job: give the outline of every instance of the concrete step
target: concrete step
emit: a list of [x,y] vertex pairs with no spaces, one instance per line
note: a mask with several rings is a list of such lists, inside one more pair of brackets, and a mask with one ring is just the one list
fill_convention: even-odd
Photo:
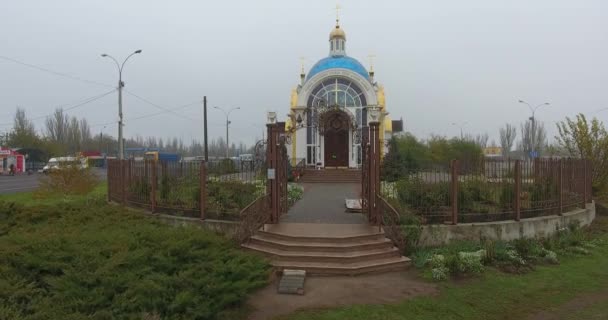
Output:
[[323,252],[353,252],[380,249],[385,249],[393,247],[392,242],[388,239],[384,238],[375,240],[363,240],[348,242],[319,241],[293,241],[276,239],[257,234],[250,238],[248,244],[263,246],[274,249],[286,251]]
[[[307,243],[311,242],[316,243],[327,243],[331,244],[340,243],[355,243],[369,241],[383,241],[385,238],[384,232],[380,231],[374,231],[370,233],[352,234],[344,236],[323,236],[315,235],[317,236],[292,235],[275,232],[270,232],[259,230],[257,234],[260,238],[278,240],[292,242],[300,242]],[[378,230],[378,227],[373,229]]]
[[406,269],[411,264],[411,260],[408,258],[399,256],[389,258],[349,263],[337,262],[295,262],[273,261],[271,264],[279,270],[289,269],[304,270],[309,274],[318,275],[356,275],[373,272],[382,272]]
[[303,262],[307,263],[312,262],[318,263],[322,262],[343,263],[348,263],[386,259],[394,257],[400,257],[398,249],[394,247],[378,249],[374,249],[361,251],[349,251],[345,252],[341,251],[336,252],[330,251],[318,252],[320,251],[287,251],[268,247],[268,246],[256,244],[245,244],[241,247],[261,253],[269,257],[274,261],[283,262]]

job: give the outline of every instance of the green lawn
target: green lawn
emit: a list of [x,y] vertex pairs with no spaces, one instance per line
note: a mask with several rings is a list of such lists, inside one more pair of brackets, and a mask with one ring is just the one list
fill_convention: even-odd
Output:
[[[456,282],[452,281],[439,284],[441,293],[435,297],[421,297],[391,305],[359,305],[327,310],[302,311],[279,319],[301,320],[316,319],[364,319],[368,320],[379,319],[385,320],[398,319],[515,319],[547,309],[555,308],[581,295],[605,290],[608,286],[608,237],[605,232],[608,224],[608,217],[598,217],[599,228],[595,228],[596,234],[598,229],[604,232],[597,236],[603,240],[601,245],[592,250],[592,254],[587,256],[571,254],[560,258],[562,262],[557,266],[539,266],[533,271],[523,275],[506,274],[492,269],[478,278]],[[565,319],[608,318],[608,304],[604,301],[590,306],[584,310],[571,310],[560,315]]]
[[90,195],[38,200],[28,193],[0,197],[0,319],[161,319],[234,319],[243,315],[242,303],[250,291],[267,284],[269,267],[261,258],[241,251],[231,241],[207,231],[192,227],[175,227],[164,224],[151,217],[106,203],[103,184]]
[[24,192],[8,194],[0,194],[0,201],[13,202],[29,207],[33,206],[48,205],[59,205],[69,203],[76,203],[84,201],[88,199],[97,199],[105,197],[107,193],[107,182],[103,182],[96,186],[92,192],[86,195],[72,195],[58,196],[44,197],[44,198],[37,196],[35,192]]

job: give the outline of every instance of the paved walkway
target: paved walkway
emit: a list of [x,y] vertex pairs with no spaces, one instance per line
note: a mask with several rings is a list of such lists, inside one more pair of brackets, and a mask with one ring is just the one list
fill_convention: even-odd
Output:
[[360,213],[354,213],[346,212],[345,199],[355,199],[359,198],[360,184],[338,183],[312,183],[310,184],[303,184],[304,190],[303,198],[297,202],[286,214],[282,216],[280,222],[301,223],[317,223],[340,224],[366,224],[368,220]]

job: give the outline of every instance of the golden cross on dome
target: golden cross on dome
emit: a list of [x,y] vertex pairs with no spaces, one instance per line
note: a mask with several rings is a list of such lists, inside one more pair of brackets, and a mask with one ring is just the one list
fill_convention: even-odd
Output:
[[302,57],[299,58],[301,65],[301,74],[304,74],[304,65],[306,58],[302,56]]
[[370,71],[374,72],[373,71],[373,59],[377,56],[373,54],[369,54],[368,56],[370,63]]
[[335,8],[336,12],[336,24],[339,25],[339,10],[340,10],[343,8],[337,3]]

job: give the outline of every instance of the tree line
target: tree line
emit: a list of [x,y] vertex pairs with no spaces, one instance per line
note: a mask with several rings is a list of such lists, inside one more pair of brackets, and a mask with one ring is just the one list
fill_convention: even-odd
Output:
[[[3,143],[13,148],[18,148],[24,153],[28,154],[30,161],[46,161],[51,157],[74,155],[84,151],[98,151],[114,157],[118,152],[118,142],[116,138],[101,130],[97,133],[93,133],[91,126],[86,119],[68,115],[63,109],[59,108],[50,116],[45,119],[43,127],[38,131],[32,120],[28,118],[24,109],[18,107],[13,118],[13,126]],[[175,137],[163,139],[151,136],[145,137],[139,135],[125,139],[125,148],[145,147],[150,148],[158,148],[164,152],[177,153],[183,156],[204,156],[204,148],[202,142],[195,140],[186,143],[180,138]],[[208,142],[209,157],[221,157],[225,155],[227,146],[231,155],[236,155],[244,153],[251,153],[251,148],[243,143],[227,145],[223,138],[219,137]]]

